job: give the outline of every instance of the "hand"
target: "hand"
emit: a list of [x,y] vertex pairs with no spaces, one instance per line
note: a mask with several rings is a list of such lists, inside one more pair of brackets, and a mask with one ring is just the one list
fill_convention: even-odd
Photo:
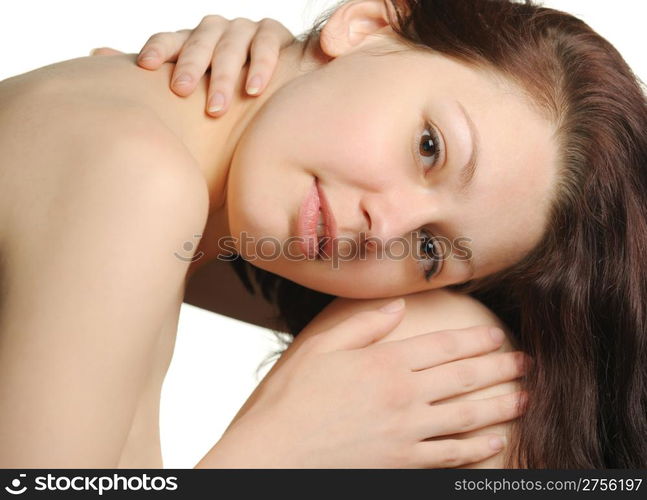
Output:
[[[143,68],[153,70],[157,69],[165,62],[177,62],[171,80],[171,89],[180,96],[187,96],[195,90],[197,84],[208,68],[212,67],[207,98],[207,113],[213,116],[220,116],[226,112],[240,70],[246,63],[249,54],[250,63],[245,87],[249,95],[257,96],[262,93],[276,66],[281,49],[295,40],[293,36],[280,22],[266,17],[257,23],[245,18],[237,18],[231,21],[217,15],[209,15],[204,17],[197,27],[192,30],[182,30],[175,32],[165,32],[152,35],[140,51],[136,62]],[[121,52],[107,48],[101,48],[94,51],[90,55],[113,55]],[[221,109],[218,108],[217,94],[222,94]]]
[[[307,339],[287,358],[282,357],[260,385],[250,406],[230,426],[221,439],[196,467],[455,467],[484,460],[502,450],[489,445],[493,434],[457,439],[431,439],[481,428],[518,417],[523,410],[523,391],[487,399],[443,402],[450,397],[519,377],[522,373],[518,353],[491,353],[502,344],[490,336],[490,328],[484,326],[438,332],[382,343],[376,343],[396,327],[404,315],[402,310],[390,313],[369,309],[353,315],[327,330]],[[466,385],[461,373],[478,373],[477,381]]]

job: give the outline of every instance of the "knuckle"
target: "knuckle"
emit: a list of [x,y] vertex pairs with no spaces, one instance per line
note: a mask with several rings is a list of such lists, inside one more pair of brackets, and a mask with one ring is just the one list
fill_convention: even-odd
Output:
[[451,440],[448,444],[444,449],[441,455],[441,462],[443,466],[451,468],[461,464],[461,457],[460,452],[458,447],[455,443],[455,440]]
[[444,332],[442,333],[436,333],[434,339],[436,340],[437,348],[441,350],[442,353],[450,357],[453,357],[457,355],[459,351],[459,344],[454,335]]
[[275,19],[267,17],[264,17],[258,22],[259,26],[271,28],[277,26],[275,25],[280,24]]
[[272,59],[265,57],[260,57],[252,53],[251,59],[251,63],[255,69],[250,73],[258,73],[259,71],[268,72],[272,71],[276,64],[276,59]]
[[162,43],[172,34],[169,32],[160,32],[154,34],[150,36],[146,44]]
[[175,75],[179,75],[181,73],[187,73],[191,75],[195,78],[199,71],[198,65],[194,61],[188,60],[184,57],[180,62],[176,64]]
[[213,44],[207,43],[204,39],[197,37],[192,37],[185,43],[184,48],[186,50],[193,50],[212,51],[214,47],[213,48]]
[[470,430],[476,425],[477,421],[477,414],[474,407],[470,404],[461,404],[458,409],[457,413],[457,417],[456,421],[459,429],[463,431]]
[[229,37],[225,36],[218,42],[217,47],[219,53],[230,53],[235,52],[237,48],[237,44]]
[[234,80],[229,73],[223,72],[221,70],[217,71],[213,71],[211,78],[211,87],[224,90],[233,88],[234,84]]
[[266,34],[260,34],[255,36],[252,42],[250,50],[261,54],[267,57],[278,58],[280,51],[279,45],[274,38]]
[[287,40],[293,39],[292,33],[280,22],[272,18],[263,18],[259,23],[259,30],[266,31],[271,31],[275,40],[279,35],[279,40],[283,43]]
[[235,17],[237,18],[232,19],[230,23],[233,26],[239,27],[242,26],[250,26],[255,25],[255,23],[249,19],[240,17]]
[[225,18],[219,15],[206,15],[201,19],[201,24],[213,24],[226,22]]
[[278,59],[279,55],[278,51],[274,52],[265,48],[260,51],[254,49],[250,52],[255,65],[264,67],[271,68],[275,67]]
[[465,391],[463,392],[467,392],[475,387],[477,380],[477,372],[471,364],[466,363],[462,363],[455,368],[455,377],[459,387]]

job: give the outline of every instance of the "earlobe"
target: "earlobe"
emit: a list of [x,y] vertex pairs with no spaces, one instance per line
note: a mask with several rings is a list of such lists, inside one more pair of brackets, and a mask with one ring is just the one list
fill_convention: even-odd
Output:
[[337,9],[330,17],[320,34],[320,43],[322,51],[330,57],[338,57],[361,47],[370,37],[389,25],[387,8],[384,0],[352,0]]

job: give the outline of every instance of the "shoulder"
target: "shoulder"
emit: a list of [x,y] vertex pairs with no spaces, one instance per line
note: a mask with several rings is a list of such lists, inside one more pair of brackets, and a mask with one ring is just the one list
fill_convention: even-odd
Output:
[[[133,217],[148,211],[165,211],[166,222],[170,223],[176,218],[194,217],[198,221],[206,221],[209,199],[206,181],[196,161],[178,137],[148,111],[136,108],[91,106],[83,109],[75,109],[68,101],[49,103],[66,116],[66,127],[60,127],[52,118],[26,129],[9,148],[3,148],[7,167],[1,208],[7,218],[7,230],[18,237],[23,228],[37,226],[43,218],[60,212],[64,206],[72,204],[78,209],[89,210],[108,208],[117,216],[126,210]],[[5,127],[6,123],[0,123],[0,133]]]
[[[507,327],[495,313],[478,300],[468,295],[440,288],[402,296],[406,302],[406,308],[403,319],[397,327],[385,337],[384,341],[394,340],[440,330],[465,328],[478,325],[488,325],[502,327],[508,336],[502,350],[512,350],[511,337]],[[315,317],[299,335],[310,336],[331,327],[345,318],[362,310],[377,308],[398,297],[392,297],[385,299],[354,299],[337,297]]]
[[138,115],[118,127],[116,121],[101,134],[94,130],[70,134],[65,144],[52,155],[46,149],[42,161],[23,164],[23,171],[14,181],[4,232],[3,253],[13,269],[29,268],[47,254],[57,251],[73,254],[74,249],[84,249],[87,257],[111,259],[122,252],[119,262],[137,267],[130,276],[142,275],[148,268],[145,262],[158,269],[163,265],[172,274],[187,272],[177,268],[178,262],[172,255],[187,241],[195,241],[194,235],[202,231],[208,215],[209,198],[205,180],[192,157],[171,133],[145,115]]

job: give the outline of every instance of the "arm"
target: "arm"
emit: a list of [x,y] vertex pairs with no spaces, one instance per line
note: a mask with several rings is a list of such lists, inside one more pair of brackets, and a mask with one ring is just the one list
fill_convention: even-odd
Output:
[[[501,327],[506,333],[506,338],[502,346],[495,352],[505,352],[514,350],[511,336],[506,327],[493,312],[472,297],[442,289],[436,289],[406,296],[407,306],[403,320],[378,343],[407,338],[431,331],[438,331],[446,329],[458,329],[476,325],[489,325]],[[319,313],[294,340],[265,378],[271,377],[275,371],[293,355],[298,352],[307,340],[323,333],[327,329],[339,322],[360,311],[369,310],[391,299],[355,299],[337,298]],[[450,398],[442,402],[465,400],[484,399],[514,392],[520,389],[518,382],[511,381],[501,383]],[[505,435],[510,441],[511,422],[504,422],[451,436],[459,438],[491,434]],[[506,449],[502,452],[482,461],[466,466],[472,468],[498,468],[503,467]],[[233,420],[232,424],[253,406],[261,390],[260,386],[246,402]],[[474,378],[468,374],[465,378],[465,384],[475,383]]]
[[[100,137],[69,133],[66,147],[48,154],[46,168],[36,164],[33,168],[61,173],[57,185],[34,182],[33,190],[22,197],[19,231],[12,232],[7,253],[6,299],[0,329],[0,467],[116,467],[128,431],[143,382],[149,370],[150,355],[166,312],[180,299],[187,264],[172,255],[187,235],[201,229],[207,211],[206,196],[200,196],[199,175],[178,175],[183,165],[190,174],[188,159],[179,148],[169,147],[168,138],[130,134],[122,122],[119,137]],[[25,200],[37,200],[29,207]]]

